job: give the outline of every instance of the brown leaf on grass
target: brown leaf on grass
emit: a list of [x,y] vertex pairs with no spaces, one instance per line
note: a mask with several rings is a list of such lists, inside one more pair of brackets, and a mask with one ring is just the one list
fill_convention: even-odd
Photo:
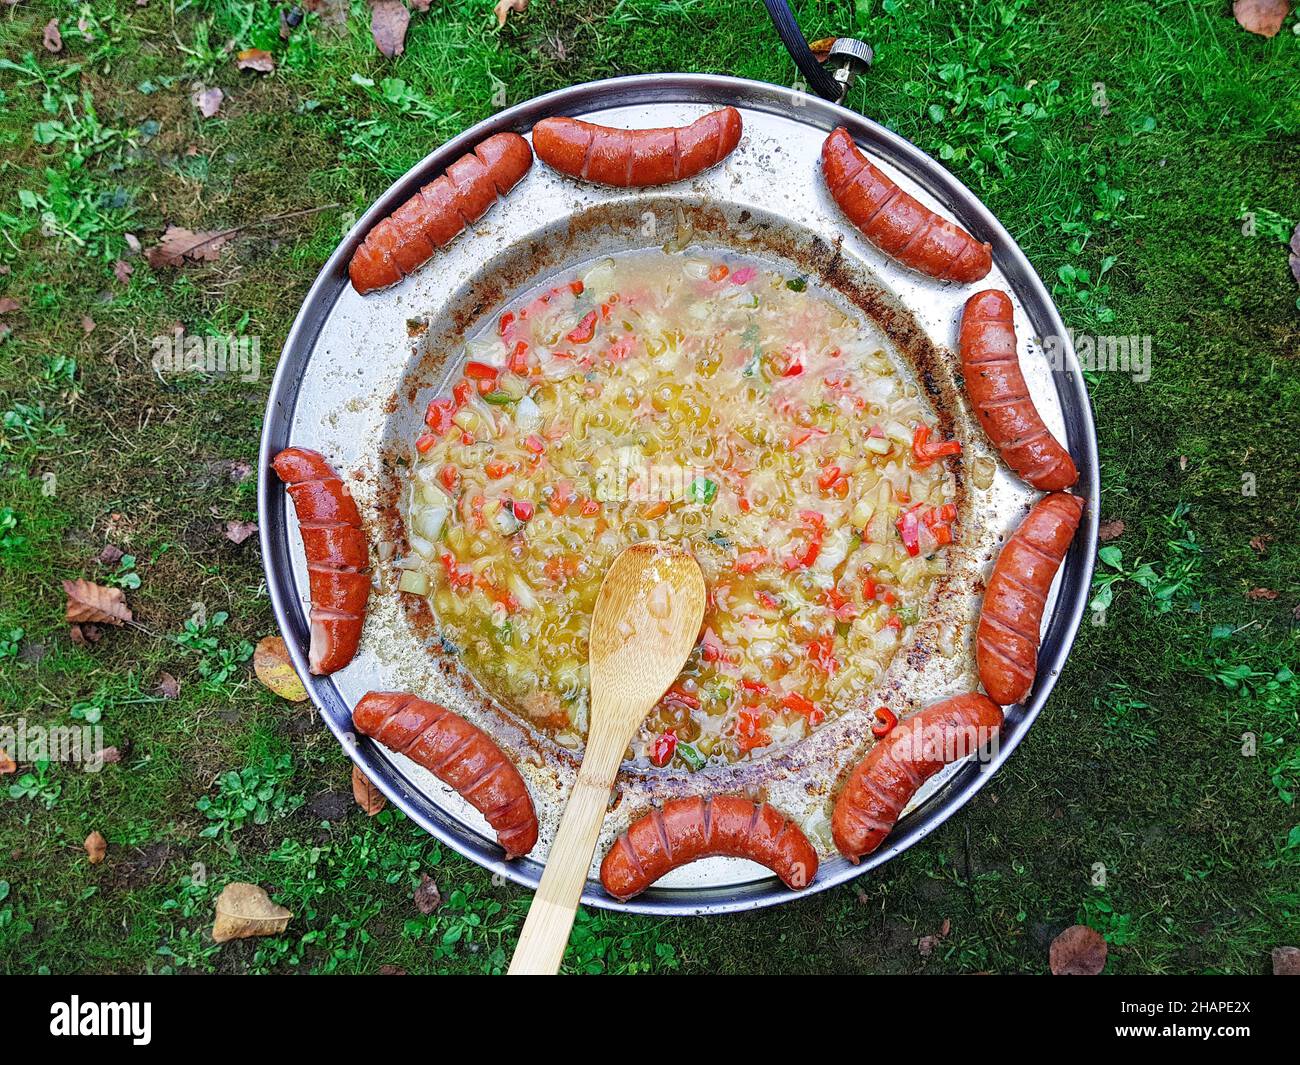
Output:
[[1234,0],[1233,13],[1237,23],[1250,32],[1270,38],[1278,33],[1290,10],[1289,0]]
[[90,864],[95,865],[100,864],[106,856],[107,844],[105,837],[98,831],[92,831],[86,838],[83,844]]
[[124,556],[124,552],[115,545],[110,543],[105,545],[97,557],[97,560],[102,564],[112,566],[117,565]]
[[17,764],[4,748],[0,748],[0,776],[14,774],[17,769]]
[[69,636],[73,643],[79,646],[88,646],[99,642],[104,632],[98,625],[91,624],[72,625],[69,631]]
[[400,0],[375,0],[372,4],[371,25],[372,38],[381,53],[387,58],[393,58],[403,53],[405,39],[410,19],[410,13]]
[[427,13],[430,8],[432,0],[411,0],[410,5],[411,10],[421,13]]
[[1261,535],[1250,538],[1249,547],[1258,554],[1262,556],[1266,554],[1268,550],[1268,545],[1274,538],[1270,535]]
[[815,57],[819,63],[825,63],[829,57],[830,50],[838,39],[834,37],[822,38],[810,42],[809,47]]
[[88,335],[93,332],[96,327],[96,323],[93,318],[88,315],[82,315],[81,324],[84,333]]
[[83,579],[72,581],[66,580],[62,582],[67,598],[65,618],[69,623],[106,623],[120,626],[134,618],[126,602],[122,589],[105,587]]
[[180,683],[170,672],[161,672],[154,690],[163,698],[171,700],[179,698],[180,690]]
[[430,915],[438,909],[442,902],[442,898],[434,880],[426,874],[422,872],[421,881],[414,893],[414,900],[417,910],[423,915]]
[[498,0],[494,9],[499,29],[505,26],[510,13],[524,13],[528,5],[528,0]]
[[383,810],[387,803],[387,799],[360,769],[354,765],[352,772],[352,787],[354,798],[358,804],[368,816],[373,817]]
[[1274,590],[1264,587],[1259,587],[1248,590],[1247,594],[1247,598],[1254,601],[1270,601],[1275,600],[1279,597],[1279,593]]
[[134,271],[133,266],[120,259],[114,262],[113,271],[115,276],[119,283],[123,285],[127,285]]
[[216,915],[212,933],[214,942],[219,943],[257,936],[274,936],[283,932],[292,918],[291,911],[275,904],[261,887],[243,882],[232,882],[225,887],[216,901]]
[[1053,975],[1096,975],[1102,973],[1107,957],[1107,945],[1104,939],[1096,930],[1084,925],[1075,925],[1064,930],[1051,944],[1049,956],[1050,969]]
[[301,702],[308,698],[308,694],[292,665],[284,639],[277,636],[267,636],[259,641],[255,649],[253,661],[255,674],[261,683],[275,694],[288,701]]
[[215,87],[195,91],[191,98],[194,105],[199,111],[203,118],[211,118],[217,114],[224,98],[224,92],[219,88]]
[[43,43],[46,50],[51,53],[58,53],[62,51],[63,45],[59,25],[57,18],[52,18],[45,26],[43,34]]
[[225,538],[237,545],[241,545],[258,532],[258,525],[254,522],[232,521],[225,522]]
[[138,237],[132,233],[124,233],[124,240],[127,245],[129,250],[134,254],[139,254],[142,249],[142,245]]
[[10,297],[0,298],[0,314],[7,314],[19,310],[21,305],[17,300]]
[[249,70],[260,73],[270,73],[274,71],[275,65],[274,57],[271,53],[261,49],[251,48],[240,51],[237,55],[237,68],[241,70]]
[[216,260],[222,248],[233,235],[228,231],[207,231],[195,232],[182,227],[168,226],[157,245],[145,250],[145,258],[155,270],[165,267],[179,268],[187,263],[192,263]]
[[1121,520],[1115,520],[1115,521],[1103,523],[1099,528],[1098,537],[1100,542],[1107,542],[1119,538],[1125,531],[1125,523]]
[[377,971],[377,975],[394,976],[404,976],[408,975],[406,970],[398,966],[387,964],[382,964]]
[[1273,975],[1300,975],[1300,948],[1293,946],[1274,947],[1271,953]]
[[1294,279],[1300,285],[1300,223],[1298,223],[1294,230],[1289,243],[1289,265]]
[[103,764],[117,764],[121,762],[122,758],[122,752],[118,747],[112,746],[101,750],[98,755],[99,761]]

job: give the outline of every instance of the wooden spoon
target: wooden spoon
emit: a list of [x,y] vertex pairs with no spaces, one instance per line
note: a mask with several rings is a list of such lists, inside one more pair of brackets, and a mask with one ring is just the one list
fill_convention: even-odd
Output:
[[615,558],[600,587],[589,631],[590,721],[584,757],[511,963],[509,974],[555,974],[559,969],[620,763],[634,734],[681,670],[698,637],[704,614],[705,584],[698,563],[689,552],[664,542],[646,541],[629,546]]

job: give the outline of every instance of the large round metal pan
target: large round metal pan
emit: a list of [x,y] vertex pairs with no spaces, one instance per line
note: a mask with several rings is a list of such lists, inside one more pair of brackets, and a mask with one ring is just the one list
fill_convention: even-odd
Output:
[[[995,269],[985,283],[1013,294],[1026,378],[1050,428],[1067,442],[1082,474],[1076,490],[1088,500],[1085,521],[1054,589],[1044,627],[1037,684],[1028,703],[1009,709],[999,749],[985,765],[961,764],[929,782],[884,846],[855,867],[836,855],[827,859],[808,893],[834,886],[887,861],[950,818],[1010,755],[1044,707],[1085,611],[1097,533],[1098,468],[1095,431],[1081,371],[1052,298],[1011,236],[967,188],[914,146],[869,119],[801,92],[729,77],[697,75],[646,75],[575,86],[510,108],[442,145],[391,187],[353,227],[313,283],[287,339],[270,392],[260,455],[261,540],[269,594],[278,623],[313,701],[350,756],[393,802],[433,835],[488,869],[528,887],[537,885],[554,821],[543,818],[543,842],[529,859],[506,864],[478,815],[427,773],[351,733],[350,708],[367,689],[399,689],[419,683],[390,645],[404,639],[392,595],[375,597],[361,652],[350,667],[328,678],[309,677],[306,666],[306,568],[294,521],[269,460],[287,444],[321,448],[352,481],[363,510],[379,505],[382,441],[409,430],[393,406],[419,360],[408,334],[408,320],[417,317],[453,339],[471,307],[479,317],[536,280],[519,273],[519,256],[548,265],[548,250],[565,242],[570,219],[675,211],[678,202],[698,217],[713,212],[724,229],[757,219],[765,231],[788,229],[790,248],[833,250],[836,269],[870,284],[903,313],[950,377],[959,311],[971,288],[939,284],[888,262],[847,225],[821,184],[816,161],[826,132],[841,124],[903,187],[993,245]],[[347,262],[367,231],[459,156],[494,132],[526,133],[542,117],[560,114],[631,127],[677,125],[725,103],[740,108],[746,126],[741,146],[724,164],[691,181],[650,191],[608,190],[572,182],[538,163],[509,197],[414,276],[388,291],[361,298],[348,285]],[[618,903],[591,880],[583,901],[598,907],[661,914],[705,914],[751,909],[799,898],[758,866],[735,859],[710,859],[677,872],[631,902]],[[975,585],[1033,496],[1001,468],[975,515],[981,553],[970,564]],[[937,688],[973,683],[939,672]],[[607,251],[593,235],[587,253]],[[1054,338],[1049,359],[1042,338]]]

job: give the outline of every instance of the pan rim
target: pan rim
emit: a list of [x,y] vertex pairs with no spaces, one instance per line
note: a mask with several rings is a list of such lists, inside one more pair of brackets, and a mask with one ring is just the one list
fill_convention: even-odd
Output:
[[[397,767],[377,756],[370,741],[360,742],[351,730],[350,708],[330,679],[308,674],[301,610],[286,576],[289,565],[285,496],[269,465],[273,455],[286,445],[302,374],[322,325],[347,282],[347,262],[365,234],[438,171],[486,137],[504,131],[526,133],[539,118],[633,104],[683,102],[736,106],[791,118],[827,131],[838,125],[934,195],[965,225],[992,240],[995,260],[1041,334],[1069,338],[1046,287],[1007,230],[962,182],[910,142],[866,117],[797,90],[731,76],[700,74],[650,74],[611,78],[561,89],[504,109],[439,146],[394,183],[362,215],[326,261],[307,292],[286,339],[270,388],[259,453],[258,499],[263,566],[274,617],[315,706],[348,755],[398,808],[433,836],[486,869],[527,888],[537,888],[543,865],[527,859],[506,863],[494,843],[469,830],[427,798]],[[966,764],[920,808],[901,820],[884,845],[855,866],[841,857],[828,861],[810,887],[792,893],[774,878],[713,888],[654,889],[621,903],[589,883],[581,901],[587,905],[610,910],[661,915],[693,915],[747,911],[786,902],[835,887],[885,863],[935,830],[970,800],[1012,754],[1042,710],[1064,665],[1082,620],[1095,559],[1100,489],[1096,431],[1087,389],[1072,344],[1064,344],[1066,371],[1053,374],[1080,480],[1074,489],[1090,503],[1064,566],[1060,592],[1040,649],[1038,681],[1029,703],[1009,708],[998,752],[985,765]]]

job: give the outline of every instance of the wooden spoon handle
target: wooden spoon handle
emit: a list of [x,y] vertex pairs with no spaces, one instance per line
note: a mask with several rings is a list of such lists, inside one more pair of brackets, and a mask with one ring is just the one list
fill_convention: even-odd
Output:
[[621,746],[610,757],[599,749],[610,745],[593,746],[589,739],[587,752],[565,809],[538,888],[531,905],[508,971],[510,975],[553,975],[559,970],[608,805],[610,794],[623,751]]

